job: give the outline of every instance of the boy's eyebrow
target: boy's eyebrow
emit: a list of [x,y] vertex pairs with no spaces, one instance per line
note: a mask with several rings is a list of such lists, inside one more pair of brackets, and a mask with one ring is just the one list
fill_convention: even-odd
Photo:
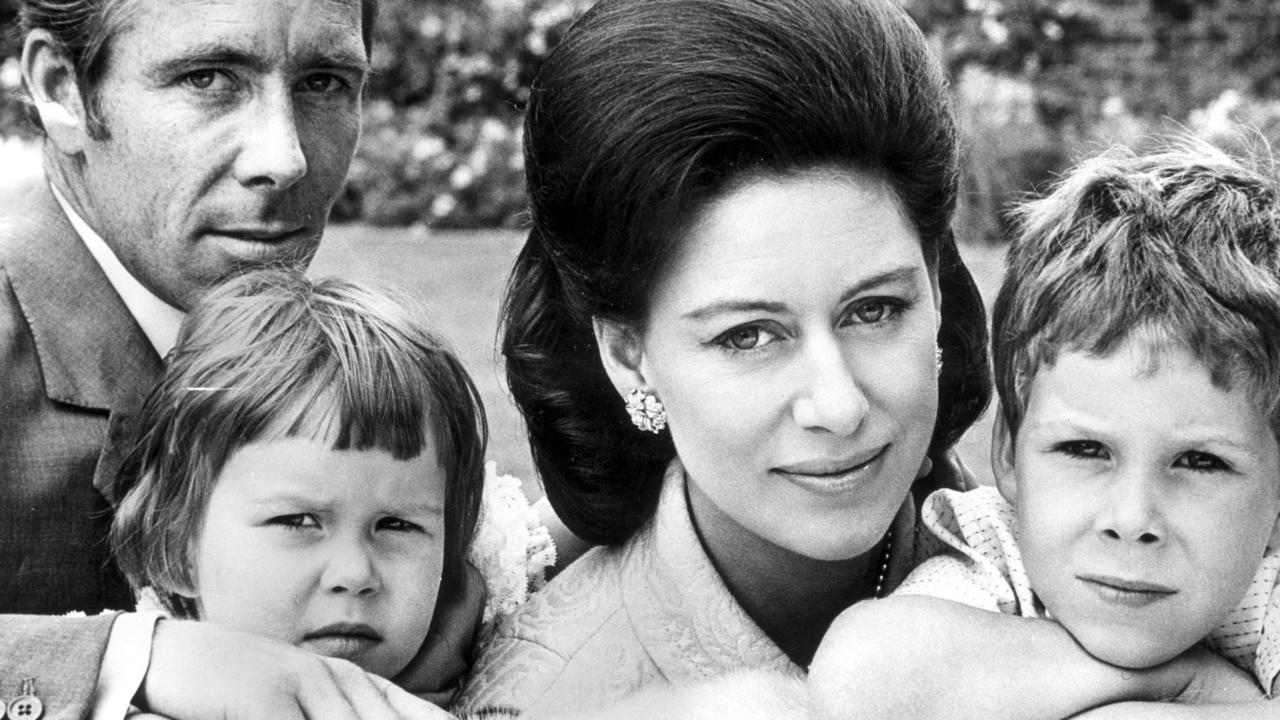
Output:
[[[785,303],[756,300],[725,300],[711,303],[686,313],[684,318],[694,320],[704,320],[719,314],[737,312],[741,313],[750,312],[779,313],[786,311]],[[906,266],[881,272],[861,280],[845,290],[838,300],[842,304],[871,288],[912,279],[920,272],[916,266]]]

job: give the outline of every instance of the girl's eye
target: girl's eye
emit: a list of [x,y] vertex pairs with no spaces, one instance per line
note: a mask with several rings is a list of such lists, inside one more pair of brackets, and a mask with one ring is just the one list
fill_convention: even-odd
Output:
[[1108,454],[1105,447],[1100,442],[1085,440],[1075,440],[1057,443],[1053,448],[1054,452],[1073,458],[1090,459],[1108,459]]
[[294,528],[308,528],[319,527],[318,519],[314,515],[308,514],[291,514],[273,517],[269,520],[268,524]]
[[778,335],[757,325],[747,325],[732,329],[713,340],[717,344],[727,349],[737,351],[746,351],[758,349],[774,342],[779,339]]
[[1175,466],[1202,472],[1209,472],[1228,471],[1232,469],[1230,465],[1218,456],[1210,453],[1199,451],[1188,451],[1179,456],[1175,462]]
[[414,532],[421,531],[422,527],[415,523],[398,518],[392,517],[384,517],[377,522],[376,528],[380,530],[387,530],[403,532]]

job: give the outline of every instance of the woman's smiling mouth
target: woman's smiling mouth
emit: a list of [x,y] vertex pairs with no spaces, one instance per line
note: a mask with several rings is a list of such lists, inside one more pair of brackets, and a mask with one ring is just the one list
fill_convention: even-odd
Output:
[[794,484],[809,491],[824,495],[839,495],[861,486],[866,475],[887,453],[889,445],[885,445],[849,458],[832,460],[822,459],[793,463],[778,467],[772,471]]

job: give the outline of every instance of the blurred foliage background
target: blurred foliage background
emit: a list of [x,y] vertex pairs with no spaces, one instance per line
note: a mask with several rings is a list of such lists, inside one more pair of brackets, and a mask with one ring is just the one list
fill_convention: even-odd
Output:
[[[1280,145],[1280,0],[901,0],[931,40],[951,74],[965,148],[964,190],[957,230],[969,242],[995,242],[1003,236],[1005,207],[1039,186],[1079,156],[1115,142],[1141,147],[1155,133],[1186,129],[1225,144],[1268,140]],[[382,0],[363,139],[335,217],[381,225],[463,228],[520,226],[522,208],[520,114],[532,76],[574,17],[591,4],[590,0]],[[23,117],[18,65],[17,0],[0,0],[0,24],[8,30],[0,41],[0,149],[0,163],[31,147],[36,135]]]

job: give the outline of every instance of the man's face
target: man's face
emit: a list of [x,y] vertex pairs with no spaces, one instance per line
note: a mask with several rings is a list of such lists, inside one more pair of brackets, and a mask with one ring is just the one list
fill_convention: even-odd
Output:
[[105,239],[131,273],[159,297],[178,307],[188,309],[203,289],[244,267],[279,262],[305,266],[314,255],[330,209],[343,184],[359,134],[361,92],[367,69],[359,0],[128,0],[126,27],[110,39],[105,73],[99,85],[100,109],[109,137],[87,143],[80,171],[72,174],[71,192],[88,223]]

